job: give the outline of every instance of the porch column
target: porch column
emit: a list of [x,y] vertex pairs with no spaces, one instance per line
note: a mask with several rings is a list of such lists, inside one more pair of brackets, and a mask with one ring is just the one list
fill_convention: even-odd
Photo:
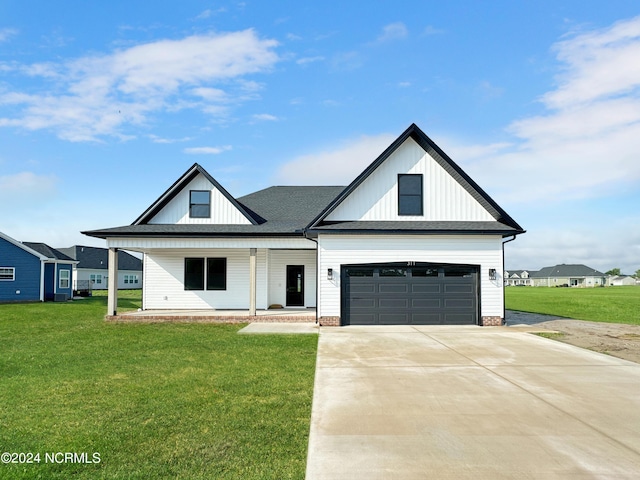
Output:
[[256,259],[257,249],[255,248],[250,248],[250,299],[249,316],[256,316],[256,296],[257,274],[257,263]]
[[109,248],[108,257],[108,308],[107,315],[113,316],[117,315],[117,306],[118,284],[118,249],[114,248]]

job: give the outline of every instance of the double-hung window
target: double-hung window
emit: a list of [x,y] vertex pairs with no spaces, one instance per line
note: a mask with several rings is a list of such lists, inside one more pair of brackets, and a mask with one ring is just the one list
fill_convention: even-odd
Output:
[[15,267],[0,267],[0,281],[15,281]]
[[423,174],[398,174],[398,215],[404,215],[423,216]]
[[189,214],[190,218],[210,218],[211,206],[211,192],[209,191],[191,190],[190,195]]
[[185,290],[206,290],[222,290],[226,290],[226,282],[227,262],[227,258],[185,258],[185,265],[184,286]]
[[70,284],[70,270],[69,270],[64,269],[59,271],[59,288],[62,289],[68,289]]

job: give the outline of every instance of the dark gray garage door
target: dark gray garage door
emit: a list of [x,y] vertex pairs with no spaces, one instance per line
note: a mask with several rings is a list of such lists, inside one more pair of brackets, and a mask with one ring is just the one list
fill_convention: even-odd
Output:
[[346,265],[341,267],[342,289],[342,312],[341,316],[343,325],[380,325],[403,324],[428,325],[449,324],[477,324],[478,314],[478,266],[466,265],[441,265],[417,263],[410,264],[384,264]]

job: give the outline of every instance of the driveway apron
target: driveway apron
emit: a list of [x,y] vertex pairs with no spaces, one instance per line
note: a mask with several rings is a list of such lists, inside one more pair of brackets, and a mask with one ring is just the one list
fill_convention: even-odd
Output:
[[505,327],[379,327],[328,327],[320,329],[307,466],[307,480],[370,479],[640,479],[640,365]]

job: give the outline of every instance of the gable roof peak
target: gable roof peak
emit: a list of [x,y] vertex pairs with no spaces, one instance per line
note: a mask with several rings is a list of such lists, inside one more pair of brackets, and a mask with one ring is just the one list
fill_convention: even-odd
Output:
[[196,162],[144,212],[131,224],[138,225],[146,224],[156,215],[174,198],[198,175],[201,174],[254,226],[260,222],[238,202],[230,193],[207,172],[200,164]]

